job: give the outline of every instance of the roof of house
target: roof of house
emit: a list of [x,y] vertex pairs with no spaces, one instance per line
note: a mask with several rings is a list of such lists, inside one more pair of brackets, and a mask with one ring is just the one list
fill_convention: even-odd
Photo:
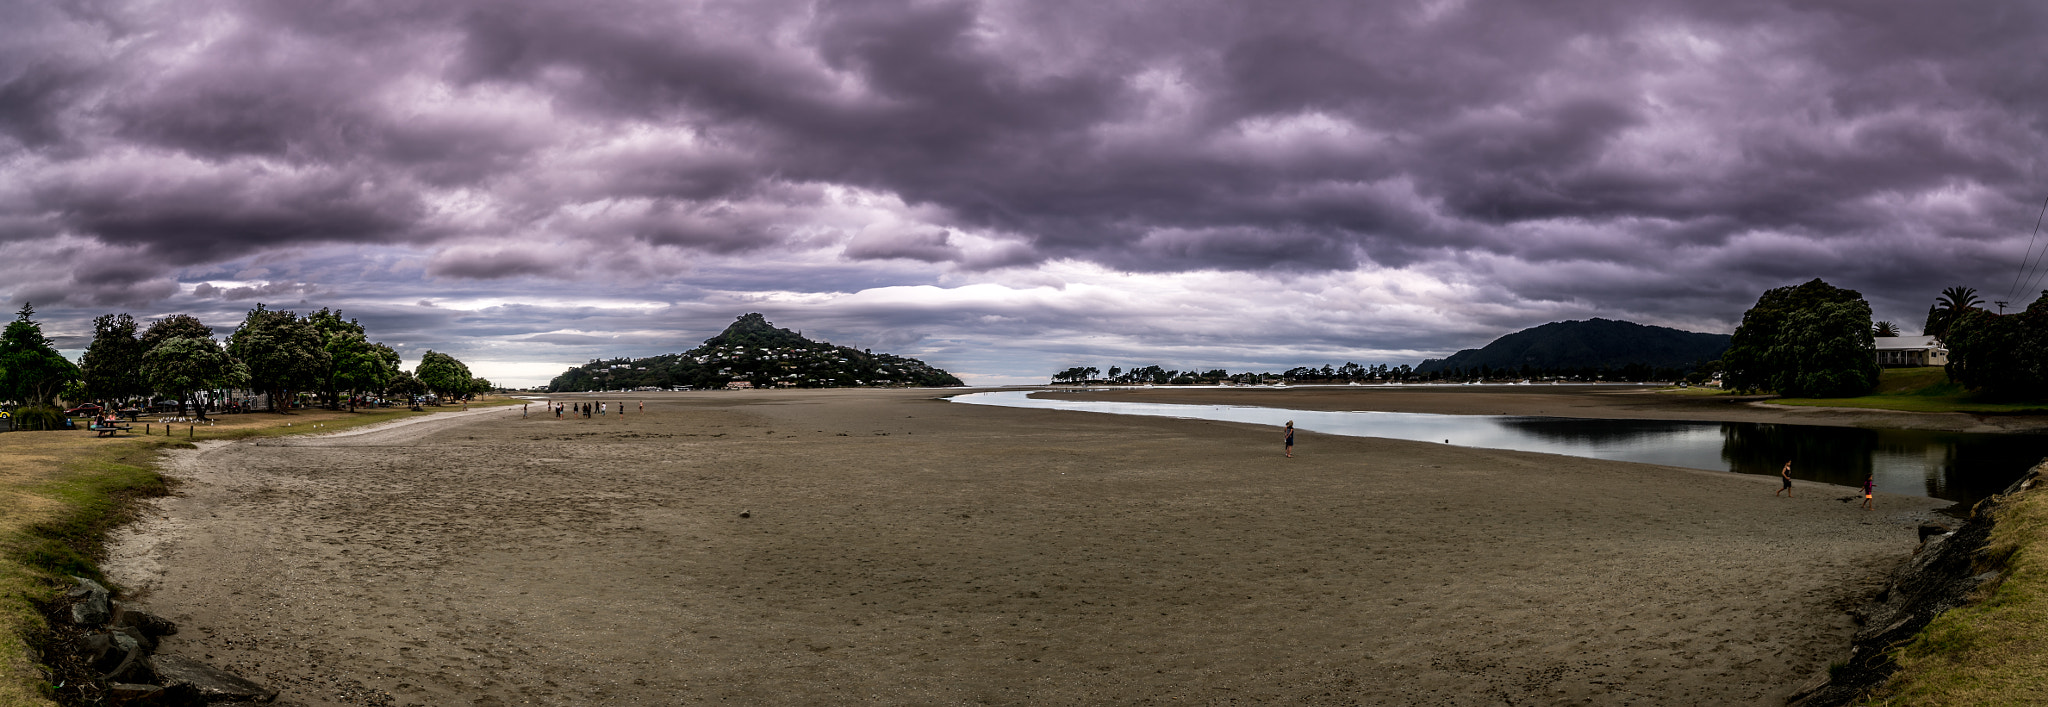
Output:
[[1875,349],[1880,350],[1911,350],[1935,348],[1942,347],[1933,336],[1898,336],[1896,337],[1875,337]]

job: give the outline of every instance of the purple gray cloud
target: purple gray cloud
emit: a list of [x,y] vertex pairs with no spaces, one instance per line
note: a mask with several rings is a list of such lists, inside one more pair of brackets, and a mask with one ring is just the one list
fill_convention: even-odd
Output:
[[1956,10],[1917,2],[1264,2],[657,2],[536,0],[343,3],[284,1],[0,3],[0,256],[0,295],[31,301],[74,337],[97,312],[198,313],[225,329],[251,304],[355,310],[393,336],[530,371],[592,357],[682,349],[745,310],[856,343],[884,344],[988,380],[1034,377],[1077,360],[1263,366],[1346,360],[1408,362],[1553,319],[1598,316],[1725,332],[1763,289],[1816,277],[1864,291],[1880,314],[1912,329],[1939,288],[1960,283],[2024,304],[2041,285],[2015,285],[2038,202],[2047,195],[2048,65],[2038,60],[2046,7],[2016,1]]

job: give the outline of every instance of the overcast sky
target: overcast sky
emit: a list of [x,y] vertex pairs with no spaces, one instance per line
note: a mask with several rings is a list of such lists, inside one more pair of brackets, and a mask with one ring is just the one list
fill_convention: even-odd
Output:
[[977,383],[1037,382],[1071,364],[1277,370],[1300,364],[1415,363],[1547,321],[1599,317],[1726,333],[1764,289],[1818,278],[1863,292],[1879,316],[1914,334],[1940,288],[1961,284],[2023,307],[2044,285],[2020,272],[2048,185],[2048,26],[2041,1],[1953,4],[1903,0],[1771,1],[1326,2],[601,0],[234,1],[0,0],[0,296],[33,302],[46,329],[75,355],[99,313],[195,314],[225,335],[256,302],[299,311],[338,307],[414,362],[426,348],[453,353],[499,384],[537,384],[586,359],[684,351],[750,310],[818,339],[916,356]]

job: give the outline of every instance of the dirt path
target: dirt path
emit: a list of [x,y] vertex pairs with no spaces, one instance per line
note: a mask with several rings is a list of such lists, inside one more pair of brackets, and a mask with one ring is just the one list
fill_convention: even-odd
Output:
[[177,460],[184,493],[118,541],[109,574],[188,627],[165,650],[203,657],[284,689],[286,704],[418,704],[939,703],[1244,702],[1404,704],[1771,704],[1844,650],[1852,627],[1840,608],[1913,547],[1912,525],[1939,502],[1886,496],[1876,514],[1834,500],[1844,489],[1802,485],[1799,499],[1773,499],[1770,479],[1442,445],[1304,435],[1298,459],[1281,458],[1275,431],[1221,423],[953,405],[913,390],[651,394],[647,414],[589,420],[519,419],[517,409],[364,434],[209,446]]

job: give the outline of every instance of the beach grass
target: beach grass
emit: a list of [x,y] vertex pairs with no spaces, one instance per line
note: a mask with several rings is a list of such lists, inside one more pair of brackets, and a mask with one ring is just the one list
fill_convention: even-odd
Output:
[[1779,398],[1768,401],[1773,404],[1798,406],[1876,409],[1916,412],[1957,412],[1983,414],[2048,414],[2048,401],[1997,401],[1984,399],[1949,380],[1945,371],[1938,367],[1883,369],[1877,388],[1869,395],[1846,398]]
[[[48,697],[52,689],[38,665],[33,638],[48,631],[38,607],[59,595],[74,575],[102,580],[97,564],[107,532],[132,518],[137,500],[166,493],[168,485],[156,467],[160,450],[190,446],[192,442],[331,432],[405,418],[462,410],[462,406],[446,406],[418,412],[405,409],[368,409],[355,413],[308,408],[285,414],[255,413],[222,417],[212,425],[178,423],[167,426],[154,420],[135,425],[135,431],[112,438],[98,438],[87,430],[0,433],[0,707],[55,705]],[[494,397],[470,407],[517,405],[521,400]]]
[[1962,705],[2037,704],[2048,691],[2048,492],[2023,494],[1999,510],[1997,521],[1984,554],[1988,562],[2004,559],[2004,576],[1982,601],[1941,614],[1894,655],[1901,667],[1884,690],[1863,704]]

